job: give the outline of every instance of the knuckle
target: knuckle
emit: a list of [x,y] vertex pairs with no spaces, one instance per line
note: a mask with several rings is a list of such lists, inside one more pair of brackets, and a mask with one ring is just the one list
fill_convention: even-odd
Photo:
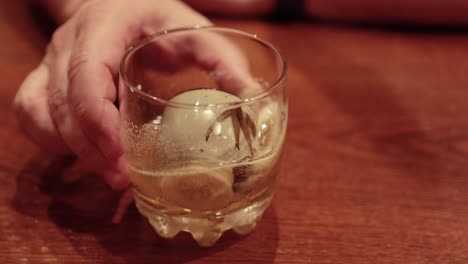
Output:
[[90,57],[88,52],[84,51],[77,51],[79,52],[74,52],[71,57],[70,60],[68,68],[67,76],[70,83],[74,83],[73,82],[76,76],[79,72],[82,66],[83,66],[90,61]]
[[60,123],[66,119],[66,106],[67,104],[66,99],[63,93],[60,89],[51,89],[49,90],[48,99],[49,107],[52,115],[56,122]]
[[116,0],[89,0],[79,9],[78,14],[78,25],[82,26],[84,25],[88,25],[90,21],[94,21],[94,17],[95,18],[106,11],[111,6],[115,5]]
[[65,26],[60,26],[53,34],[50,43],[47,48],[48,52],[53,52],[51,53],[55,54],[59,53],[65,49],[66,45],[67,30]]
[[70,107],[73,114],[77,121],[80,125],[92,130],[92,134],[99,134],[100,130],[99,129],[102,116],[101,108],[98,104],[90,103],[86,100],[82,100],[79,98],[72,98],[70,101]]
[[74,113],[79,121],[88,120],[90,119],[90,114],[89,107],[85,102],[79,101],[75,101],[77,102],[74,102],[72,106],[73,106]]
[[58,107],[64,105],[65,105],[65,101],[64,97],[62,93],[59,89],[50,89],[49,92],[49,103],[51,106],[52,107]]
[[82,8],[79,9],[77,18],[77,22],[79,26],[80,27],[85,24],[86,24],[89,19],[92,15],[95,3],[94,1],[89,1],[83,5]]
[[23,103],[23,102],[15,100],[14,104],[13,105],[15,114],[19,124],[21,125],[21,124],[29,122],[28,120],[31,120],[31,111],[29,111],[26,109],[30,108]]
[[30,98],[27,93],[25,93],[19,92],[15,97],[15,98],[13,102],[13,109],[17,116],[22,120],[31,120],[33,115],[42,109],[38,109],[35,103],[34,98]]

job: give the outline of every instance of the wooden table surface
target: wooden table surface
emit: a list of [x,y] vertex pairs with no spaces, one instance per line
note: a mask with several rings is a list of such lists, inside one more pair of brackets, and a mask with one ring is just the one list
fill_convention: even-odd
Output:
[[289,62],[290,120],[283,165],[274,202],[266,212],[255,232],[245,237],[240,237],[231,232],[226,233],[214,248],[198,248],[187,234],[170,241],[160,239],[133,207],[120,225],[111,225],[111,214],[116,205],[118,194],[111,191],[96,177],[87,176],[75,184],[61,181],[60,174],[69,166],[65,160],[43,154],[20,134],[11,107],[15,91],[23,78],[41,59],[48,37],[46,22],[40,27],[22,1],[1,1],[0,6],[0,111],[2,119],[0,126],[0,263],[347,263],[468,263],[468,119],[468,34],[454,33],[407,32],[306,23],[278,24],[252,20],[218,21],[219,25],[230,26],[256,33],[278,45],[284,52]]

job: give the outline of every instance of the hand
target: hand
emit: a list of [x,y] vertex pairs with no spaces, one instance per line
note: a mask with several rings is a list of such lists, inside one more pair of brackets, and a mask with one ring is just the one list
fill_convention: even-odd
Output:
[[[144,36],[152,34],[164,29],[179,27],[211,24],[208,20],[179,1],[169,0],[137,0],[130,3],[125,0],[91,0],[81,6],[72,17],[55,32],[42,62],[24,81],[19,90],[15,99],[15,108],[21,125],[30,138],[45,149],[64,154],[74,154],[86,168],[91,169],[104,177],[107,183],[115,189],[125,188],[128,183],[124,170],[123,150],[119,135],[120,125],[119,111],[114,104],[117,96],[115,81],[117,77],[119,61],[126,48],[134,41]],[[229,59],[218,58],[214,66],[231,69],[230,64],[242,65],[239,69],[246,68],[241,55],[230,55]],[[210,49],[203,45],[196,45],[189,48],[196,60],[203,64]],[[207,45],[220,45],[214,41]],[[214,58],[210,58],[211,65]]]

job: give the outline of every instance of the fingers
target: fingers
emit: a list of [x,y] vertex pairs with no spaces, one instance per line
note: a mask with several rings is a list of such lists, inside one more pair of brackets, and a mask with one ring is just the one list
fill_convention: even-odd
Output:
[[[165,52],[164,61],[169,62],[173,69],[181,69],[181,64],[194,62],[206,70],[212,72],[222,89],[243,97],[249,97],[249,95],[256,95],[262,91],[261,87],[253,78],[250,72],[247,59],[235,42],[214,31],[200,31],[202,32],[188,33],[181,37],[168,38],[168,41],[158,41],[159,49]],[[166,23],[162,25],[162,29],[211,25],[207,19],[185,6],[183,6],[183,12],[178,12],[176,16],[170,17]],[[225,0],[226,5],[240,5],[234,1]],[[205,6],[223,6],[207,1]],[[252,0],[248,4],[253,4],[260,1]],[[153,26],[153,33],[160,31],[161,29],[155,31]],[[165,68],[169,68],[166,64]]]
[[120,139],[120,117],[119,112],[114,103],[116,96],[116,90],[111,72],[102,64],[89,60],[85,60],[77,66],[71,65],[69,69],[73,72],[69,75],[70,84],[68,94],[71,116],[76,120],[76,126],[80,128],[86,140],[90,143],[88,148],[83,151],[80,156],[83,160],[92,157],[96,162],[100,173],[113,188],[118,189],[125,187],[128,183],[125,176],[125,165],[123,159],[123,150]]
[[[163,23],[156,23],[153,17],[157,16],[162,17],[161,10],[151,5],[153,9],[137,9],[134,14],[141,12],[141,16],[132,16],[119,14],[127,10],[122,8],[122,2],[118,2],[116,8],[117,12],[109,16],[102,16],[101,12],[102,6],[98,5],[82,11],[86,18],[80,21],[80,28],[68,60],[68,65],[64,65],[60,62],[56,62],[57,72],[61,73],[58,68],[69,68],[66,76],[55,76],[55,80],[65,79],[70,83],[67,92],[57,88],[58,84],[54,85],[56,91],[51,92],[58,98],[66,98],[68,102],[61,107],[60,100],[56,100],[56,118],[67,135],[62,135],[70,139],[69,143],[80,158],[89,161],[91,156],[95,166],[102,167],[103,160],[107,160],[111,168],[106,168],[121,175],[124,169],[122,158],[123,148],[120,139],[120,115],[114,104],[117,95],[114,80],[121,57],[127,46],[146,31],[159,31]],[[207,21],[201,16],[196,15],[181,3],[171,1],[167,1],[167,5],[178,5],[179,13],[187,12],[184,19],[169,20],[165,21],[170,25],[189,23],[186,19],[196,23]],[[141,22],[143,25],[135,30],[135,25]],[[86,141],[92,144],[81,144]],[[67,113],[61,116],[60,112]]]
[[128,210],[129,206],[133,203],[134,199],[133,189],[127,189],[122,195],[119,201],[118,206],[114,214],[112,221],[115,225],[116,224],[120,223],[123,217]]
[[70,150],[61,137],[55,126],[50,113],[48,102],[47,87],[49,80],[49,68],[43,63],[42,63],[27,76],[21,85],[15,98],[14,105],[17,115],[18,121],[23,130],[29,138],[44,149],[56,153],[65,154],[69,154]]
[[[91,168],[80,160],[76,160],[66,171],[62,173],[62,180],[67,183],[71,183],[76,182],[82,178],[84,174],[85,175],[89,173],[96,173],[96,172],[95,168]],[[128,183],[125,178],[120,183],[116,184],[110,184],[110,185],[113,189],[118,190],[124,189],[128,187]],[[115,176],[113,175],[109,175],[109,174],[104,171],[103,170],[101,175],[107,183],[114,182],[106,176],[111,176]]]
[[247,98],[259,94],[262,90],[261,86],[254,79],[249,68],[249,63],[246,56],[236,42],[231,40],[219,31],[207,29],[195,31],[189,31],[161,37],[160,39],[156,38],[150,47],[153,54],[147,50],[142,51],[141,55],[146,57],[142,61],[148,60],[158,62],[163,61],[164,65],[153,62],[153,66],[163,71],[167,70],[178,71],[195,63],[197,65],[210,73],[217,81],[221,89],[236,95],[242,98]]
[[[120,115],[114,104],[117,94],[114,79],[117,73],[120,59],[124,51],[134,40],[147,33],[160,31],[163,25],[186,26],[200,23],[205,24],[207,20],[198,15],[183,4],[176,1],[165,1],[166,8],[177,8],[180,18],[171,18],[151,1],[142,1],[137,5],[132,6],[130,11],[127,1],[118,1],[112,2],[113,13],[102,13],[110,7],[111,1],[95,1],[79,11],[76,19],[80,29],[73,34],[74,42],[68,55],[63,52],[54,64],[54,72],[58,74],[53,78],[56,83],[51,90],[53,114],[62,136],[66,139],[67,143],[84,163],[95,168],[113,188],[119,188],[128,184],[125,174],[125,166],[122,154],[123,150],[120,138]],[[58,82],[68,82],[68,89],[61,89]],[[59,69],[68,69],[66,75]]]
[[116,27],[104,18],[88,10],[87,19],[81,22],[81,27],[77,35],[66,67],[69,71],[64,73],[68,82],[68,89],[65,95],[68,101],[67,105],[72,124],[75,129],[65,128],[69,133],[69,137],[74,139],[75,152],[88,166],[92,166],[105,180],[113,189],[121,189],[128,186],[128,180],[125,174],[125,162],[123,156],[123,149],[120,139],[120,114],[114,103],[118,94],[114,81],[120,57],[124,50],[126,35],[121,27]]
[[[126,186],[127,181],[122,171],[121,151],[118,150],[118,143],[108,143],[117,141],[115,134],[119,135],[118,123],[111,127],[116,131],[109,136],[112,140],[107,140],[107,135],[103,136],[101,126],[92,126],[97,122],[101,122],[106,129],[109,123],[115,123],[117,110],[113,104],[106,99],[113,99],[102,94],[108,93],[109,87],[101,86],[102,82],[91,83],[81,81],[83,74],[82,66],[87,62],[78,57],[72,57],[76,53],[75,30],[72,24],[65,24],[63,28],[55,34],[49,51],[50,79],[48,89],[49,105],[51,116],[62,138],[87,169],[94,171],[103,176],[107,183],[113,188],[118,189]],[[93,76],[100,73],[86,71],[86,75]],[[106,79],[106,75],[97,77]]]
[[106,159],[113,161],[117,160],[122,156],[123,152],[120,142],[120,118],[118,110],[114,104],[116,97],[116,88],[113,81],[113,76],[109,69],[104,65],[94,60],[83,58],[78,64],[74,64],[72,59],[70,66],[69,77],[70,85],[68,94],[71,111],[86,137],[96,146]]
[[257,94],[261,92],[261,87],[254,80],[249,69],[249,63],[246,56],[236,44],[223,36],[214,32],[206,32],[196,37],[191,41],[193,54],[196,62],[207,70],[212,71],[221,88],[226,91],[244,97]]
[[[125,163],[122,156],[123,150],[120,138],[120,114],[114,104],[117,96],[117,89],[114,82],[122,54],[129,45],[141,36],[155,33],[165,29],[198,25],[210,25],[209,21],[179,1],[161,1],[162,8],[151,0],[141,0],[138,5],[129,6],[127,1],[92,1],[56,31],[45,62],[35,70],[26,78],[19,91],[15,103],[21,124],[34,140],[42,146],[55,152],[76,154],[85,166],[101,174],[112,187],[117,189],[127,186],[128,180],[125,176]],[[185,55],[205,69],[215,71],[222,86],[229,90],[240,89],[249,78],[248,65],[243,54],[227,40],[219,36],[208,35],[204,37],[188,38],[179,43]],[[169,12],[165,10],[177,10],[177,12]],[[173,63],[182,63],[176,59]],[[110,7],[113,12],[107,12]],[[171,54],[168,59],[173,59]]]

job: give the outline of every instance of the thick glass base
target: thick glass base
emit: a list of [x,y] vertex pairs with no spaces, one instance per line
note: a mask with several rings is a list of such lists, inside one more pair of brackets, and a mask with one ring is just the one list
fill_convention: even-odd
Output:
[[225,231],[232,229],[237,233],[241,235],[247,234],[254,230],[257,222],[271,202],[272,198],[271,193],[257,200],[252,204],[244,208],[225,213],[220,212],[210,215],[191,214],[190,212],[177,212],[171,211],[165,208],[157,208],[152,204],[137,194],[135,195],[136,205],[141,214],[147,217],[150,223],[156,231],[158,235],[164,238],[172,238],[177,235],[180,231],[184,231],[189,232],[199,245],[203,247],[212,247]]

